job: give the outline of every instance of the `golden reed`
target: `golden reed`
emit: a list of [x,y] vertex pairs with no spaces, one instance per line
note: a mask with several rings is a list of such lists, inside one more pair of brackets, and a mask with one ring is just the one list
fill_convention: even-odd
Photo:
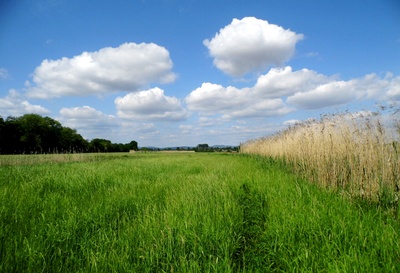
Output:
[[284,161],[298,174],[304,178],[325,187],[340,190],[351,195],[378,201],[383,201],[397,204],[400,191],[400,164],[399,160],[400,146],[400,130],[399,111],[392,108],[381,107],[380,111],[373,112],[365,111],[354,113],[346,113],[322,116],[319,120],[308,120],[294,125],[274,135],[248,141],[241,145],[241,153],[260,155]]

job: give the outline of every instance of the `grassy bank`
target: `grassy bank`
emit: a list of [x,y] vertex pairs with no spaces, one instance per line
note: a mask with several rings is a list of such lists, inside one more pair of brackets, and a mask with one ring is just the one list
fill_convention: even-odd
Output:
[[270,160],[240,155],[216,154],[187,154],[150,153],[144,154],[107,156],[78,161],[17,165],[4,165],[0,167],[0,272],[288,272],[338,272],[360,271],[400,272],[399,223],[383,209],[351,203],[334,194],[322,190],[285,171],[280,165]]

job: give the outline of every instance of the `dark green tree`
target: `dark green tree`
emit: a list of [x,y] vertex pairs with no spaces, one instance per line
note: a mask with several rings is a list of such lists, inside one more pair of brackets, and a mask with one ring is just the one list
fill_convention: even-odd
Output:
[[104,139],[94,138],[96,139],[91,140],[90,145],[90,150],[93,152],[110,152],[112,147],[112,145],[111,141]]
[[133,150],[137,151],[138,149],[138,143],[135,141],[131,141],[128,145],[129,150],[127,151],[132,150]]
[[5,121],[0,115],[0,154],[31,153],[63,153],[86,152],[126,152],[139,149],[136,140],[126,144],[113,144],[110,140],[95,138],[90,143],[86,140],[74,129],[67,127],[63,127],[60,122],[49,117],[45,117],[35,114],[26,114],[20,117],[8,117]]
[[195,150],[197,152],[205,152],[210,151],[209,145],[207,144],[198,144]]

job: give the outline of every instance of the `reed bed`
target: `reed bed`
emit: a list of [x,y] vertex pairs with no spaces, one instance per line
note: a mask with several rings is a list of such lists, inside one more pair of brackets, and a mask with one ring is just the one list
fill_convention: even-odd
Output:
[[314,183],[333,189],[354,197],[359,197],[371,201],[377,201],[382,204],[398,206],[400,182],[399,142],[400,132],[399,110],[391,108],[382,107],[376,112],[364,111],[353,113],[348,112],[323,116],[319,119],[313,119],[298,123],[274,135],[249,141],[241,145],[241,153],[261,155],[282,161],[298,174]]

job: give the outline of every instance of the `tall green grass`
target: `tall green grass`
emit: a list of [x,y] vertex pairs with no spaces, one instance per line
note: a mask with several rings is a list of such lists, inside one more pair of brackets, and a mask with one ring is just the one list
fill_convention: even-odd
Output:
[[350,203],[339,196],[322,190],[285,171],[282,166],[271,160],[241,155],[211,154],[138,154],[99,157],[95,161],[67,162],[0,166],[0,272],[289,272],[339,272],[360,271],[400,272],[399,223],[382,208],[366,207]]

